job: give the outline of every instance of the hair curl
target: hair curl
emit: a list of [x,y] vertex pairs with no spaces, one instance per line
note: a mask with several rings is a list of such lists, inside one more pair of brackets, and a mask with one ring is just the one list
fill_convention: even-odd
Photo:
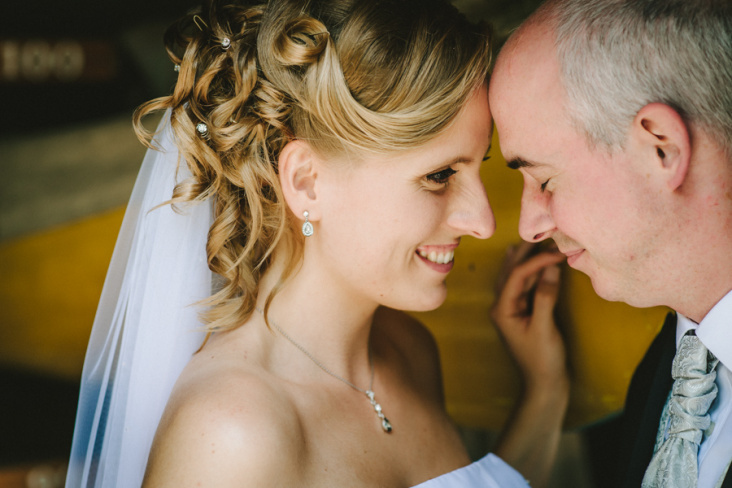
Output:
[[[207,255],[210,269],[221,276],[221,289],[208,300],[209,309],[204,316],[210,330],[230,329],[244,323],[255,308],[260,278],[270,265],[274,249],[282,245],[290,259],[283,277],[267,299],[267,307],[274,294],[301,261],[303,244],[282,196],[277,173],[277,161],[283,146],[293,139],[306,140],[318,153],[328,156],[388,153],[421,146],[444,130],[462,108],[473,89],[486,81],[490,58],[490,32],[486,26],[471,24],[445,0],[273,0],[263,2],[206,0],[202,8],[185,16],[166,31],[165,42],[171,61],[180,66],[178,80],[171,95],[153,100],[139,107],[134,116],[135,131],[144,142],[152,137],[142,128],[142,117],[154,111],[171,109],[171,127],[181,155],[193,175],[176,187],[170,203],[177,204],[215,198],[215,219],[208,236]],[[195,128],[202,121],[208,128],[204,137]]]

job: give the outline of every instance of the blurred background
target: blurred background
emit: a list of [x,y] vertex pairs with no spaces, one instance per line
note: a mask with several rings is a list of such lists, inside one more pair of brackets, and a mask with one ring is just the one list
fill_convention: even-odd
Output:
[[[0,487],[23,486],[30,468],[62,475],[70,447],[82,364],[95,310],[124,209],[145,151],[130,129],[133,108],[148,99],[169,93],[176,76],[163,48],[162,35],[168,23],[197,3],[189,0],[127,0],[120,2],[38,0],[13,6],[12,14],[0,18],[0,278]],[[499,226],[495,236],[487,241],[465,240],[456,258],[456,267],[449,279],[449,299],[438,311],[418,315],[433,332],[441,348],[448,408],[476,457],[487,451],[520,392],[518,376],[489,321],[488,312],[494,296],[493,286],[507,245],[518,242],[517,227],[521,186],[520,173],[506,169],[495,139],[490,161],[484,165],[484,179]],[[566,268],[558,315],[567,341],[574,387],[559,461],[552,486],[605,487],[614,467],[605,450],[612,444],[613,420],[622,407],[626,388],[635,366],[660,326],[665,309],[635,310],[598,299],[584,276]],[[496,47],[540,3],[535,0],[455,0],[455,4],[472,18],[486,19],[494,25]]]

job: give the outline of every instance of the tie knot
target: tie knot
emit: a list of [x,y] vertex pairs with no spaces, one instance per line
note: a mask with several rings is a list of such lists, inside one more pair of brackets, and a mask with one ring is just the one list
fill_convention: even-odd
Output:
[[679,346],[672,368],[672,375],[675,380],[672,389],[672,396],[669,402],[669,411],[671,415],[669,429],[669,435],[691,436],[686,439],[697,443],[701,441],[702,432],[709,427],[709,419],[708,410],[717,395],[716,376],[715,368],[718,361],[707,349],[695,334],[688,334],[683,337]]
[[672,375],[674,379],[696,379],[701,378],[714,370],[718,361],[714,355],[706,348],[693,331],[691,331],[682,337],[680,344],[673,362],[672,371]]
[[715,367],[718,361],[692,331],[682,338],[673,361],[672,374],[674,381],[671,394],[663,413],[659,428],[657,443],[652,460],[647,469],[642,484],[642,488],[674,487],[685,488],[696,486],[698,472],[697,455],[704,433],[710,427],[710,417],[708,411],[717,394]]

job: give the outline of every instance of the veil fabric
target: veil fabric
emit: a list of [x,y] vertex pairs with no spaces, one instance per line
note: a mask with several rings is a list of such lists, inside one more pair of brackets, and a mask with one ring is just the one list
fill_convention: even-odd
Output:
[[76,422],[66,484],[66,488],[95,487],[140,488],[153,437],[172,388],[182,369],[203,341],[205,334],[195,303],[212,293],[212,274],[207,265],[205,246],[213,215],[211,200],[182,207],[177,214],[169,205],[154,208],[170,199],[175,185],[189,174],[184,162],[178,167],[179,157],[170,126],[170,111],[166,111],[153,143],[158,150],[148,150],[133,190],[120,231],[101,296],[84,363]]

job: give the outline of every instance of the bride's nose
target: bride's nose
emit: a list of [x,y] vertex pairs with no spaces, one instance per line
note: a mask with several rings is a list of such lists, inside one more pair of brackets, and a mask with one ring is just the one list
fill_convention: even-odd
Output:
[[478,174],[469,183],[453,196],[450,206],[447,222],[449,226],[458,231],[462,235],[469,235],[481,239],[486,239],[492,236],[495,231],[495,219],[483,184]]

